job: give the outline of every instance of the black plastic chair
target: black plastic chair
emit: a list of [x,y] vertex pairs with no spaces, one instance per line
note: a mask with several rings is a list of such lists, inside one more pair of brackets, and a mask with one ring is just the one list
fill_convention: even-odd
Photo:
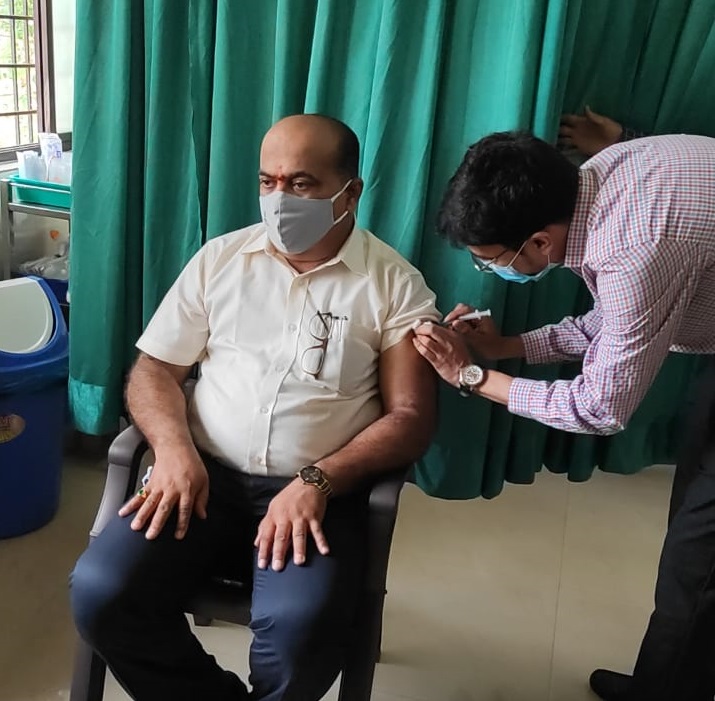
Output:
[[[350,634],[341,678],[339,701],[370,701],[375,668],[380,656],[382,620],[389,555],[401,492],[408,470],[404,469],[387,474],[373,485],[369,499],[368,536],[368,565],[365,572],[364,586],[358,606],[354,631]],[[97,536],[122,505],[135,491],[143,458],[149,447],[138,429],[130,426],[115,439],[109,450],[108,471],[103,496],[90,535],[90,540]],[[217,579],[210,582],[191,605],[188,612],[193,614],[196,625],[208,625],[214,619],[244,625],[250,622],[251,588],[240,582]],[[76,651],[70,701],[99,701],[103,698],[106,664],[84,641],[79,640]]]

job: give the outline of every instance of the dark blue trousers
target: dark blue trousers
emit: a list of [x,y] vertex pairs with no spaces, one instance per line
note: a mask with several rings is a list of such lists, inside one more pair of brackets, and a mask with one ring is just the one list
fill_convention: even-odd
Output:
[[[71,576],[71,604],[78,632],[105,660],[119,683],[136,701],[239,701],[243,699],[317,701],[327,692],[341,669],[344,644],[352,626],[365,563],[367,497],[365,493],[330,500],[323,526],[331,549],[330,556],[320,556],[311,538],[306,565],[296,567],[289,558],[284,572],[257,569],[253,544],[259,522],[273,497],[288,483],[285,479],[243,475],[207,459],[210,481],[210,494],[207,520],[193,518],[186,537],[178,542],[174,537],[175,517],[170,520],[157,540],[147,541],[143,534],[130,530],[131,517],[113,519],[80,558]],[[213,656],[207,654],[191,631],[184,613],[187,603],[204,583],[214,575],[239,577],[254,584],[250,625],[255,636],[250,651],[250,695],[237,676],[220,668]]]

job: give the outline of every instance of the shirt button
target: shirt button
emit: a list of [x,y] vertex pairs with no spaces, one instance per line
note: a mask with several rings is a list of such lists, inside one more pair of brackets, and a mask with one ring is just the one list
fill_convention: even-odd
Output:
[[269,410],[266,406],[260,408],[260,413],[265,414],[267,414]]
[[259,465],[264,465],[265,463],[265,461],[263,457],[259,457],[258,456],[257,461]]
[[284,365],[278,365],[276,368],[276,372],[280,373],[284,372],[286,368],[285,367]]
[[290,332],[294,332],[297,330],[297,326],[295,324],[291,323],[290,325],[289,323],[288,329]]

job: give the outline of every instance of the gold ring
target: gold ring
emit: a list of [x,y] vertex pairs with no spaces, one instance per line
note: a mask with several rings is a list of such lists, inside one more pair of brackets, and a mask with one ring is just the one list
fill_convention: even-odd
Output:
[[143,487],[138,490],[137,495],[138,496],[143,499],[146,500],[148,496],[148,493],[144,487]]

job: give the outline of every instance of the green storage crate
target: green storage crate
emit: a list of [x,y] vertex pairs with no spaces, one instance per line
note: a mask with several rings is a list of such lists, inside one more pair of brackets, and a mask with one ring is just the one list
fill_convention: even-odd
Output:
[[71,188],[67,185],[21,178],[16,175],[9,178],[10,192],[10,201],[66,209],[71,209]]

